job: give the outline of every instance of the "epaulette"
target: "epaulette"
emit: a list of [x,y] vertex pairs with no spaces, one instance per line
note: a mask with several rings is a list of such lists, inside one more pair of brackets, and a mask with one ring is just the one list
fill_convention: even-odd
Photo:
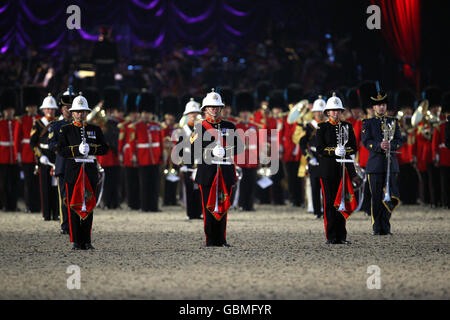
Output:
[[160,124],[158,123],[162,129],[166,129],[167,127],[166,123],[164,122]]
[[120,130],[124,128],[124,123],[122,122],[123,123],[118,123],[117,128],[120,129]]
[[22,119],[21,118],[23,117],[19,116],[16,116],[15,118],[17,122],[20,122],[18,123],[22,124]]

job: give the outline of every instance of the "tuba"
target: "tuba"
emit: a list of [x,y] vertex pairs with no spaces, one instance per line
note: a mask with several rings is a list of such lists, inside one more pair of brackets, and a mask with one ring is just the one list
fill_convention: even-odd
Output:
[[287,121],[288,124],[293,124],[297,122],[302,121],[302,123],[305,119],[305,116],[309,113],[308,104],[309,106],[309,101],[305,99],[303,100],[302,100],[298,103],[290,110],[286,121]]

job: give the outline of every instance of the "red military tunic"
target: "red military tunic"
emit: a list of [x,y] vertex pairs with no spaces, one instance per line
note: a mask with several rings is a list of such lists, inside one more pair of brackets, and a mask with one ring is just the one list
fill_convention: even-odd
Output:
[[129,122],[131,121],[127,121],[119,124],[120,131],[119,135],[118,150],[119,158],[122,158],[123,165],[126,167],[134,167],[133,158],[133,150],[135,150],[135,146],[131,147],[135,142],[135,136],[136,138],[135,129],[135,123]]
[[153,121],[147,122],[140,121],[135,125],[136,141],[131,146],[132,152],[137,155],[137,161],[139,166],[143,166],[156,165],[162,164],[162,158],[163,136],[161,128],[159,123]]
[[296,130],[297,125],[296,123],[290,124],[287,123],[287,116],[282,119],[282,128],[278,127],[281,138],[280,144],[281,143],[283,147],[283,162],[299,162],[301,155],[300,148],[299,144],[295,144],[292,140],[293,135]]
[[415,139],[414,132],[412,129],[411,132],[408,132],[407,141],[402,145],[398,151],[399,153],[396,154],[398,161],[399,165],[402,165],[411,163],[414,161],[414,157],[415,149],[414,151],[415,143]]
[[421,122],[416,130],[416,145],[414,146],[416,153],[418,170],[422,172],[427,170],[427,165],[431,163],[433,159],[432,156],[432,128],[429,124],[425,124]]
[[30,134],[35,120],[42,118],[40,115],[24,115],[19,119],[14,131],[14,151],[16,159],[20,152],[22,163],[34,163],[36,162],[34,153],[30,146]]
[[256,124],[252,123],[237,122],[236,127],[236,131],[244,145],[244,153],[235,156],[235,164],[240,167],[245,168],[253,168],[257,167],[259,162],[258,159],[258,127]]
[[8,164],[10,165],[17,164],[16,157],[14,151],[14,135],[15,129],[18,123],[16,119],[9,120],[3,119],[0,122],[0,164]]

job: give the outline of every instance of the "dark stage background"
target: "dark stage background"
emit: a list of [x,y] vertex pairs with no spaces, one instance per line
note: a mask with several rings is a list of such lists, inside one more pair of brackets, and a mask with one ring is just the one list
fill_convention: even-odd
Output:
[[[98,29],[102,26],[112,26],[112,37],[117,43],[119,57],[115,71],[125,77],[118,83],[123,89],[146,86],[161,94],[169,92],[199,94],[211,86],[229,85],[234,88],[251,87],[259,80],[268,80],[282,89],[290,82],[299,82],[309,91],[328,90],[342,86],[354,86],[364,79],[380,79],[386,89],[395,89],[406,86],[416,89],[417,93],[427,85],[436,84],[446,90],[450,88],[446,13],[446,1],[393,1],[385,0],[337,1],[319,0],[315,1],[233,0],[105,0],[0,0],[0,85],[5,86],[34,84],[43,85],[56,94],[70,83],[79,88],[94,85],[87,79],[78,79],[72,75],[74,70],[80,69],[80,64],[92,62],[92,48],[98,37]],[[367,7],[374,3],[383,8],[382,30],[367,30]],[[66,27],[67,7],[74,4],[81,8],[81,30],[70,30]],[[54,69],[53,79],[47,83],[44,78],[50,68]],[[155,80],[155,72],[166,77]]]

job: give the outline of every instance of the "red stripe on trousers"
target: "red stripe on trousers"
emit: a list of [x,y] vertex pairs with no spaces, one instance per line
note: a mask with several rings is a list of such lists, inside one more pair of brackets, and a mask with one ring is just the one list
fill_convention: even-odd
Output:
[[327,231],[327,227],[326,210],[326,203],[325,192],[323,184],[322,178],[320,179],[322,190],[323,197],[324,209],[323,207],[324,217],[325,231],[326,237],[328,240]]
[[71,219],[70,208],[70,204],[68,198],[68,186],[66,182],[66,200],[68,212],[69,225],[70,237],[70,242],[73,242],[73,238],[71,224]]
[[205,226],[206,224],[205,218],[206,220],[206,214],[204,205],[203,194],[202,187],[199,183],[199,189],[200,187],[202,201],[200,202],[202,202],[203,214],[204,227],[205,237],[205,244],[207,244],[207,238]]

